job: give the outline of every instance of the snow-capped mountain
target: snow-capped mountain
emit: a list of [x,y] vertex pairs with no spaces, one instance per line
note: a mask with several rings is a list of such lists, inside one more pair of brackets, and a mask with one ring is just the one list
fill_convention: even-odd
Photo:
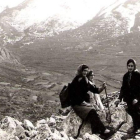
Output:
[[[31,38],[44,38],[44,37],[57,35],[61,32],[68,30],[76,29],[78,27],[82,25],[94,17],[99,10],[99,3],[94,9],[91,4],[97,4],[91,0],[86,1],[84,0],[70,0],[72,1],[67,0],[63,0],[59,1],[54,0],[48,1],[50,0],[22,0],[21,3],[16,6],[12,7],[5,7],[1,9],[0,17],[0,21],[1,25],[0,24],[1,31],[6,32],[3,37],[2,35],[1,37],[4,42],[5,43],[1,44],[5,46],[8,41],[9,43],[9,39],[12,43],[19,41],[24,37],[28,40]],[[13,37],[10,36],[11,32],[13,35]],[[8,29],[8,31],[7,32],[4,30]],[[15,34],[14,32],[10,30],[14,30]]]
[[[25,0],[17,6],[12,8],[6,8],[0,15],[0,26],[1,34],[1,38],[3,43],[0,45],[5,45],[9,42],[14,43],[21,40],[21,39],[25,40],[29,40],[33,38],[41,38],[58,35],[65,31],[71,30],[73,32],[68,36],[73,36],[79,39],[87,38],[89,40],[95,40],[97,41],[106,39],[111,37],[117,37],[129,33],[133,31],[139,30],[139,20],[140,4],[140,0],[118,0],[112,1],[112,4],[108,6],[101,9],[95,17],[96,12],[93,13],[91,4],[89,9],[89,3],[86,3],[86,1],[81,1],[77,0],[76,2],[72,1],[64,0],[57,2],[53,0],[47,4],[45,0]],[[79,6],[78,8],[75,6],[74,8],[74,4]],[[84,12],[87,16],[83,16]],[[53,6],[53,9],[49,8]],[[76,13],[76,8],[78,9]],[[88,8],[88,13],[87,11]]]
[[[140,35],[140,31],[139,33],[140,25],[140,7],[140,0],[120,0],[114,1],[111,5],[104,7],[98,11],[96,15],[92,15],[92,10],[91,14],[86,22],[78,22],[82,16],[87,17],[82,15],[87,11],[85,9],[83,13],[81,13],[81,17],[77,20],[72,18],[71,14],[72,10],[69,5],[70,0],[68,0],[63,4],[59,4],[59,14],[52,14],[46,17],[46,12],[41,5],[39,9],[40,13],[35,14],[35,10],[39,4],[39,0],[27,0],[17,6],[12,8],[7,8],[1,13],[0,18],[0,34],[1,46],[11,53],[12,51],[16,57],[17,55],[20,59],[21,64],[41,70],[48,70],[52,71],[55,70],[58,72],[70,71],[74,71],[77,66],[82,63],[88,64],[94,69],[92,70],[98,71],[99,79],[103,80],[107,80],[109,84],[112,84],[112,79],[117,82],[120,81],[122,75],[126,70],[125,64],[128,58],[134,58],[139,61],[140,43],[139,45]],[[9,62],[13,59],[7,59]],[[116,87],[116,83],[112,86]],[[35,19],[37,18],[40,14],[40,18]],[[70,16],[64,16],[65,14]]]
[[[138,0],[119,0],[117,1],[110,6],[105,9],[103,9],[105,10],[101,12],[98,16],[104,15],[104,17],[117,18],[122,17],[123,20],[126,20],[126,26],[128,33],[131,32],[131,27],[132,29],[138,17],[138,15],[140,11],[140,1]],[[116,24],[116,27],[120,25],[118,24],[120,23]]]
[[[101,42],[101,41],[117,37],[121,36],[137,31],[139,31],[140,25],[139,19],[140,21],[140,0],[118,0],[114,2],[114,3],[107,7],[101,9],[97,15],[91,20],[82,26],[75,30],[71,33],[67,32],[69,40],[70,40],[70,38],[77,40],[84,40],[96,42]],[[64,37],[66,36],[64,35],[63,35]]]
[[[71,30],[76,28],[80,26],[93,17],[94,17],[95,14],[90,13],[89,15],[87,14],[91,8],[89,5],[90,0],[88,2],[83,0],[72,1],[66,0],[57,1],[55,0],[50,1],[48,0],[21,0],[21,4],[18,0],[18,5],[14,5],[14,1],[13,3],[14,7],[6,6],[7,5],[0,6],[0,47],[3,47],[2,50],[7,46],[11,46],[9,47],[10,49],[13,44],[14,48],[16,46],[19,48],[22,48],[22,46],[27,45],[33,44],[36,39],[44,38],[50,36],[54,36],[66,30]],[[76,5],[78,4],[80,10],[76,11],[77,7],[76,8],[75,3]],[[5,51],[3,51],[8,53],[8,49],[5,49]],[[88,16],[83,16],[83,13],[87,15]],[[12,59],[11,57],[11,61],[12,63]],[[18,42],[19,44],[16,45]],[[6,57],[1,57],[4,58]]]
[[[76,2],[73,0],[71,2],[68,0],[63,0],[56,3],[54,0],[50,3],[46,4],[46,0],[25,0],[17,6],[12,8],[6,8],[0,15],[0,27],[1,33],[0,31],[1,46],[12,46],[19,48],[24,48],[24,46],[30,47],[35,49],[41,47],[47,48],[49,43],[50,39],[53,43],[57,41],[61,43],[49,45],[50,48],[54,46],[66,48],[72,47],[71,42],[79,42],[73,47],[80,48],[87,47],[87,50],[93,48],[92,45],[102,45],[104,41],[111,40],[121,36],[129,35],[130,33],[137,32],[139,33],[140,25],[140,21],[139,23],[140,17],[140,0],[113,0],[111,5],[104,7],[97,12],[92,13],[92,4],[89,8],[89,3],[85,3],[88,1],[82,0],[84,1],[77,0]],[[75,12],[77,7],[74,7],[74,1],[80,8],[79,12]],[[49,8],[53,6],[53,10]],[[40,43],[38,44],[38,39]],[[67,45],[64,43],[67,42]],[[87,9],[89,10],[87,13]]]

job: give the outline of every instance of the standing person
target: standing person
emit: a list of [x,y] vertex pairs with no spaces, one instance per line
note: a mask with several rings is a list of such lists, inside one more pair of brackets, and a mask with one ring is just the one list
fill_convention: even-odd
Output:
[[87,77],[88,71],[89,71],[89,67],[88,66],[83,64],[78,68],[76,77],[73,80],[71,84],[71,101],[72,107],[75,112],[82,120],[86,120],[88,119],[91,125],[91,129],[93,134],[99,134],[105,138],[109,137],[114,133],[108,129],[107,129],[101,121],[96,111],[92,106],[91,104],[87,102],[88,93],[86,92],[91,91],[93,93],[98,93],[98,94],[104,90],[106,86],[106,85],[104,82],[101,87],[98,88],[94,86],[91,84],[90,83]]
[[140,127],[140,109],[139,111],[140,103],[140,73],[137,71],[136,66],[136,61],[133,59],[129,59],[127,62],[127,66],[128,72],[125,73],[123,77],[122,87],[121,88],[119,98],[121,102],[123,98],[123,101],[127,103],[127,110],[128,114],[132,117],[133,123],[133,127],[127,131],[129,132],[127,133],[135,133]]

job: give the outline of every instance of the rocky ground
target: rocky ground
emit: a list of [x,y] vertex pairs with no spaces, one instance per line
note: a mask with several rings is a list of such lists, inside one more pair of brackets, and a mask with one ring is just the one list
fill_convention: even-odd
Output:
[[59,91],[62,87],[62,83],[60,83],[56,80],[59,75],[54,73],[48,72],[40,73],[30,69],[20,68],[22,67],[16,69],[8,66],[6,65],[2,65],[4,66],[0,66],[0,72],[1,70],[0,77],[0,119],[1,119],[6,116],[9,116],[19,120],[19,121],[23,121],[24,118],[31,120],[32,122],[36,122],[39,119],[46,117],[50,117],[53,113],[57,114],[59,105],[59,100],[58,95]]
[[[68,114],[63,115],[67,109],[63,109],[59,114],[53,114],[49,117],[45,116],[39,119],[35,122],[33,124],[33,121],[26,119],[26,117],[21,121],[15,119],[16,117],[5,116],[1,121],[0,126],[0,140],[74,140],[74,136],[76,136],[78,128],[81,123],[81,119],[75,115],[75,114],[72,109]],[[110,105],[111,117],[111,121],[110,125],[106,119],[106,115],[102,112],[98,112],[101,119],[105,125],[116,128],[119,124],[120,125],[124,120],[125,122],[117,132],[109,139],[112,140],[120,140],[122,136],[126,135],[127,130],[132,126],[132,121],[130,116],[126,114],[125,108],[125,104],[124,103],[120,104],[116,107],[114,104],[115,101],[117,96],[116,92],[109,94],[109,100],[111,99]],[[76,139],[79,140],[101,140],[101,138],[97,135],[91,134],[90,126],[87,122],[82,128],[80,134],[80,136]],[[140,135],[136,135],[135,138],[131,138],[131,140],[136,139],[140,139]],[[102,98],[104,102],[105,107],[106,105],[106,99]],[[106,112],[108,112],[107,110],[106,108]]]
[[[73,138],[77,133],[78,128],[81,123],[81,119],[75,115],[75,114],[71,109],[70,113],[67,109],[61,109],[59,98],[59,93],[63,86],[67,83],[71,81],[72,77],[68,77],[67,74],[62,74],[55,72],[50,71],[44,72],[38,72],[33,70],[33,69],[20,67],[20,69],[13,67],[14,68],[4,65],[0,67],[1,72],[0,75],[0,128],[0,140],[46,140],[73,140]],[[114,92],[110,92],[113,90],[115,91],[117,89],[114,89],[108,85],[107,89],[110,109],[111,115],[111,121],[110,125],[106,116],[108,116],[107,102],[105,92],[101,93],[101,98],[103,103],[105,107],[106,113],[98,112],[101,119],[105,125],[116,128],[120,124],[124,121],[126,122],[121,127],[119,131],[110,139],[113,140],[120,140],[122,136],[126,135],[127,130],[132,126],[132,121],[130,116],[126,114],[125,107],[124,103],[120,104],[116,107],[114,103],[118,97],[118,91]],[[100,140],[100,136],[91,134],[90,126],[91,125],[87,124],[83,126],[78,140]],[[98,86],[102,81],[95,79]],[[137,135],[136,138],[140,139],[139,135]]]

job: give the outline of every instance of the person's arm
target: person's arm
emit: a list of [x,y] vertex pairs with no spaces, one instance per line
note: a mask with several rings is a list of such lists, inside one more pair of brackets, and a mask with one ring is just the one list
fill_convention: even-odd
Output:
[[88,103],[85,101],[83,101],[81,105],[88,106],[92,106],[92,104]]
[[137,101],[140,101],[140,73],[137,71],[133,72],[137,75],[134,76],[136,76],[135,83],[136,81],[134,88],[133,87],[134,93],[136,90],[136,94],[134,94],[134,98],[132,102],[133,106],[134,105],[139,102]]
[[106,83],[104,82],[101,86],[97,88],[96,86],[92,85],[89,83],[89,92],[90,90],[93,94],[97,93],[95,94],[100,94],[106,87]]
[[125,76],[123,77],[122,86],[120,90],[120,93],[118,98],[120,101],[121,102],[123,98],[124,94],[125,84],[126,80],[125,82]]
[[101,93],[106,87],[106,83],[104,82],[98,89],[98,93]]
[[94,94],[94,98],[98,107],[100,110],[104,110],[104,106],[102,102],[99,94]]

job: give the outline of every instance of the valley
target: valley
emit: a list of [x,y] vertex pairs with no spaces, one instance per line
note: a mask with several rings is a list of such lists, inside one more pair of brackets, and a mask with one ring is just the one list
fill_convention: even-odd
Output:
[[[22,120],[26,118],[34,122],[38,119],[51,116],[51,114],[59,114],[60,104],[58,96],[60,91],[65,84],[72,81],[75,75],[78,66],[83,63],[88,65],[95,72],[95,83],[99,86],[104,80],[107,84],[107,92],[110,93],[120,90],[123,74],[127,71],[126,67],[126,63],[129,58],[134,58],[137,62],[137,67],[140,71],[140,64],[139,57],[140,47],[139,42],[140,38],[139,25],[139,12],[140,1],[124,0],[123,2],[115,2],[111,5],[105,8],[101,9],[99,13],[85,23],[79,24],[76,22],[67,18],[61,13],[59,16],[53,15],[49,18],[44,16],[43,20],[36,22],[35,15],[31,23],[30,19],[32,14],[33,13],[29,13],[30,16],[25,16],[27,13],[35,10],[33,6],[37,6],[35,0],[31,2],[27,0],[16,7],[5,9],[0,15],[0,46],[1,44],[0,55],[0,90],[1,94],[0,97],[1,103],[0,108],[1,112],[0,119],[7,115]],[[122,11],[128,13],[123,15]],[[100,94],[104,97],[104,92]],[[64,11],[65,7],[61,7]],[[72,8],[69,7],[67,10]]]

